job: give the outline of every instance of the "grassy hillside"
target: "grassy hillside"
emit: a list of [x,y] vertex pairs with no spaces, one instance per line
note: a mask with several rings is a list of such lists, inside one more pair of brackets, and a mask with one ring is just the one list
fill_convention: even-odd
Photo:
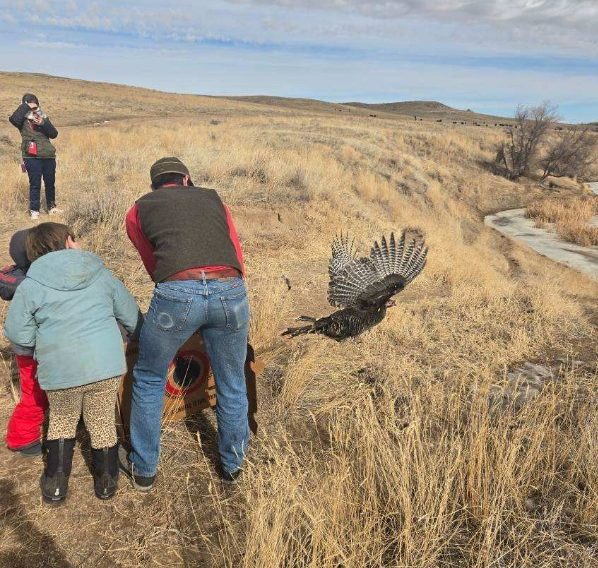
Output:
[[[189,165],[194,183],[216,188],[232,209],[246,253],[252,312],[251,341],[268,366],[258,382],[258,435],[253,439],[240,486],[227,493],[215,475],[214,417],[211,411],[165,430],[157,490],[147,497],[134,493],[123,480],[118,497],[104,504],[93,497],[89,473],[78,449],[68,503],[53,511],[40,505],[37,480],[42,465],[1,452],[0,565],[55,566],[202,566],[291,567],[436,566],[509,567],[596,566],[598,497],[595,327],[597,283],[504,240],[482,224],[484,212],[522,205],[547,191],[530,183],[515,184],[490,174],[483,164],[492,159],[501,130],[451,127],[445,123],[418,122],[395,115],[373,120],[369,116],[226,99],[170,95],[151,91],[23,75],[1,75],[0,101],[7,115],[24,90],[35,90],[61,130],[58,140],[58,200],[85,247],[98,253],[146,308],[153,288],[123,230],[124,211],[148,189],[150,163],[165,155],[177,155]],[[358,339],[338,344],[317,336],[285,341],[279,334],[298,314],[323,315],[332,310],[326,303],[327,261],[333,235],[349,229],[364,253],[375,238],[408,225],[424,229],[430,249],[427,269],[403,292],[383,323]],[[0,260],[7,261],[5,243],[13,230],[26,225],[26,179],[18,170],[17,133],[3,125],[0,152]],[[525,361],[560,365],[563,371],[536,395],[503,404],[492,403],[508,382],[506,372]],[[10,411],[10,351],[3,343],[1,372],[6,386],[0,411],[3,425]],[[80,109],[86,126],[72,127],[72,109]]]
[[192,117],[211,111],[234,112],[247,107],[247,105],[229,102],[224,99],[192,95],[181,95],[109,83],[99,83],[55,77],[39,74],[0,72],[0,105],[4,116],[9,116],[19,103],[24,92],[34,92],[40,100],[42,106],[51,116],[56,123],[62,125],[92,125],[96,122],[101,123],[105,121],[176,117]]
[[511,118],[502,117],[474,112],[470,110],[464,110],[456,109],[442,103],[434,101],[404,101],[388,103],[370,104],[356,102],[343,103],[347,106],[369,110],[372,113],[390,113],[408,116],[412,118],[416,116],[422,120],[433,120],[463,123],[470,125],[480,125],[493,127],[511,123]]
[[454,122],[460,125],[467,125],[497,127],[511,123],[513,119],[455,109],[437,101],[412,101],[372,104],[357,102],[333,103],[310,99],[303,99],[257,95],[252,96],[225,97],[229,100],[254,103],[271,107],[285,108],[303,112],[318,113],[347,113],[357,117],[380,118],[388,119],[408,117],[412,120],[416,115],[418,120],[423,121]]

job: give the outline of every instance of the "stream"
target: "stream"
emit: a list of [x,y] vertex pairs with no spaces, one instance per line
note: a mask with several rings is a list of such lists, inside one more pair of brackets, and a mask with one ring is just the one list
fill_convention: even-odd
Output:
[[[508,210],[486,216],[484,220],[485,224],[495,229],[506,236],[526,245],[545,257],[583,273],[598,280],[598,246],[585,247],[562,240],[555,232],[536,227],[534,220],[525,217],[525,208]],[[598,195],[598,181],[588,184],[592,192]],[[598,224],[598,217],[594,217],[592,224]]]

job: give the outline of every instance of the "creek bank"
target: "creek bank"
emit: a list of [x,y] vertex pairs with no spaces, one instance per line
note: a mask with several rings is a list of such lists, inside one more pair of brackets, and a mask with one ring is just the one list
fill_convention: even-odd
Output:
[[526,245],[542,255],[554,261],[568,266],[593,278],[598,280],[598,246],[586,247],[564,241],[557,234],[535,226],[534,220],[525,217],[525,209],[521,208],[501,212],[486,216],[484,220],[485,224],[495,229],[504,235]]

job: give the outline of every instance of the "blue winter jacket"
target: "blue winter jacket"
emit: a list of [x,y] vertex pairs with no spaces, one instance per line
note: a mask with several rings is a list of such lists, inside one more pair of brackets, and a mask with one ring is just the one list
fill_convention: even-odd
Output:
[[67,249],[46,254],[32,263],[25,279],[19,286],[10,305],[5,322],[5,334],[12,343],[35,348],[35,357],[38,362],[38,381],[43,390],[54,390],[84,385],[124,374],[126,367],[122,338],[117,321],[131,334],[135,331],[141,317],[136,302],[125,286],[106,269],[99,257],[92,253],[73,249]]

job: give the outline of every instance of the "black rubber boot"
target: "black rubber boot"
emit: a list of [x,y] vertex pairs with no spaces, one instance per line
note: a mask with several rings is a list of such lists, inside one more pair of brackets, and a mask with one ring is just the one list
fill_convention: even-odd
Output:
[[68,489],[68,483],[72,465],[72,461],[76,439],[61,439],[57,440],[50,440],[45,442],[46,454],[46,467],[40,479],[41,490],[44,501],[51,504],[58,504],[64,501],[67,495]]
[[109,499],[115,495],[117,489],[119,472],[118,461],[118,443],[112,447],[99,449],[92,449],[92,458],[94,482],[94,490],[97,497],[103,500]]

